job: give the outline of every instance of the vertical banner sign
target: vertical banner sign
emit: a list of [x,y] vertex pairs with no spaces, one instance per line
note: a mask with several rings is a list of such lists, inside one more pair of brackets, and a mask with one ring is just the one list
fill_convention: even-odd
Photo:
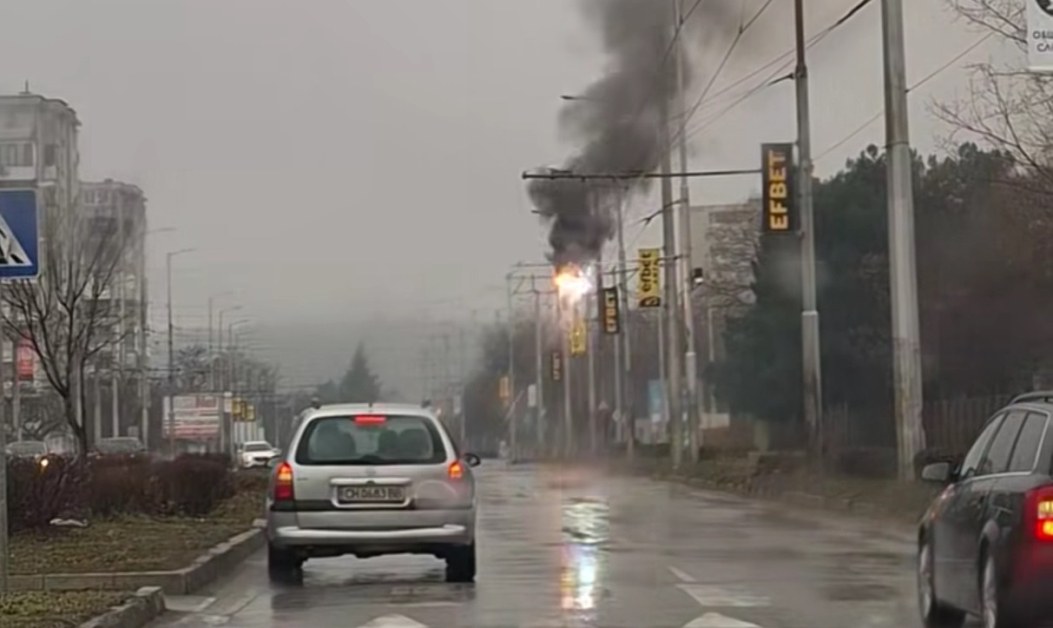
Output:
[[602,305],[601,319],[603,322],[604,332],[609,335],[615,335],[619,333],[620,328],[620,324],[618,292],[616,287],[602,289],[601,307]]
[[638,307],[645,308],[655,308],[661,306],[661,282],[660,271],[661,249],[657,248],[641,248],[638,253],[639,265],[638,293],[637,297]]
[[35,353],[33,348],[32,341],[26,338],[20,338],[18,342],[16,359],[17,361],[17,375],[18,381],[33,381],[35,373]]
[[796,228],[797,209],[794,191],[793,143],[772,143],[762,145],[763,229],[764,233],[794,233]]
[[509,377],[507,375],[500,377],[499,384],[499,396],[502,401],[507,403],[510,399],[511,394]]
[[1049,0],[1024,0],[1027,6],[1027,17],[1026,32],[1028,51],[1028,62],[1029,68],[1032,72],[1053,73],[1053,3]]
[[572,328],[570,334],[570,355],[577,356],[585,355],[587,350],[587,332],[584,318],[579,315],[576,315],[572,324]]
[[554,351],[551,356],[552,378],[554,382],[562,381],[563,375],[563,363],[561,351]]

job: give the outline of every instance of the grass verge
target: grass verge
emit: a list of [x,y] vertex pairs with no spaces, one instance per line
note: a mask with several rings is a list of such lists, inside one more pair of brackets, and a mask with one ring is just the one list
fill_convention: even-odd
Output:
[[0,626],[7,628],[67,628],[78,625],[105,612],[111,607],[119,605],[130,596],[126,593],[107,591],[86,591],[82,592],[36,592],[12,593],[0,598]]
[[826,507],[841,510],[857,509],[861,504],[882,518],[904,523],[915,523],[938,492],[940,487],[919,482],[905,482],[893,479],[862,478],[827,472],[805,467],[761,470],[744,458],[714,458],[700,461],[697,465],[674,473],[666,459],[642,459],[631,465],[623,461],[615,465],[618,470],[661,478],[689,480],[724,491],[747,495],[777,496],[787,493],[802,493],[822,498]]
[[93,521],[85,528],[52,528],[42,532],[16,534],[11,541],[11,574],[106,572],[162,570],[179,569],[188,565],[203,552],[239,533],[251,528],[253,521],[261,516],[264,496],[261,491],[243,491],[221,504],[210,516],[202,518],[173,518],[125,517]]

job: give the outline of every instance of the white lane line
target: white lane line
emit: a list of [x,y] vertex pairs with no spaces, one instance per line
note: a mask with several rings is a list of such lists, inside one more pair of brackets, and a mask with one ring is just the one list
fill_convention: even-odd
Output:
[[385,615],[373,619],[365,624],[360,625],[359,628],[428,628],[427,626],[403,615]]
[[677,578],[681,581],[687,583],[693,583],[697,581],[693,576],[686,572],[674,566],[667,566],[668,570]]
[[716,613],[706,613],[706,614],[696,618],[684,626],[684,628],[762,628],[756,624],[740,620]]
[[199,613],[215,602],[216,597],[210,597],[187,595],[174,595],[170,596],[165,596],[165,606],[168,611],[191,613]]
[[709,585],[689,584],[681,584],[676,586],[695,599],[698,604],[705,607],[761,607],[770,605],[770,600],[765,596],[755,595],[746,591],[737,591]]

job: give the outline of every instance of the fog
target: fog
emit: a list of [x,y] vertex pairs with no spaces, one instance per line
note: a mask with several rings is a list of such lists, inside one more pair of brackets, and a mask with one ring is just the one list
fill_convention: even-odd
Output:
[[[419,355],[441,321],[491,321],[504,303],[503,275],[514,261],[542,261],[549,252],[548,230],[533,213],[520,173],[526,169],[563,162],[575,143],[560,134],[560,95],[582,92],[609,68],[596,32],[571,0],[313,0],[299,4],[272,0],[91,0],[11,0],[0,28],[0,92],[17,93],[28,80],[31,91],[67,100],[81,115],[81,179],[116,178],[141,186],[147,195],[150,228],[175,228],[148,236],[153,329],[164,329],[164,254],[190,246],[197,250],[179,258],[172,279],[179,343],[192,342],[206,325],[208,296],[231,292],[217,302],[258,323],[251,343],[262,356],[280,363],[288,383],[302,384],[339,374],[360,339],[373,349],[384,383],[412,397],[420,392]],[[876,2],[810,50],[815,151],[820,174],[831,172],[871,141],[880,145],[884,127],[877,121],[827,153],[881,108],[880,14]],[[755,168],[761,142],[793,140],[793,85],[785,83],[759,93],[718,118],[723,103],[706,109],[693,125],[692,157],[695,168]],[[908,76],[912,83],[947,62],[978,37],[960,24],[933,29],[952,20],[939,0],[907,2]],[[714,86],[715,93],[791,47],[790,2],[776,2],[744,36]],[[944,133],[927,113],[927,103],[963,90],[965,58],[911,95],[913,143],[922,151],[934,151]],[[691,190],[697,203],[736,202],[759,188],[759,179],[696,180]],[[824,0],[810,4],[809,31],[816,34],[855,4],[855,0]],[[724,52],[704,46],[692,66],[704,85]],[[632,216],[653,212],[653,198],[644,194],[633,203]],[[655,240],[657,228],[629,234],[633,246]],[[972,52],[972,60],[996,53],[991,43]],[[743,0],[744,13],[753,14],[763,2]]]

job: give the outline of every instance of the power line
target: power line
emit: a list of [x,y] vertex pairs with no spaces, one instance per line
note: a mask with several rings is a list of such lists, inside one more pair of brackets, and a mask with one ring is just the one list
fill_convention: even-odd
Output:
[[[906,89],[908,94],[919,88],[952,66],[988,40],[995,33],[987,33],[930,73]],[[885,112],[884,106],[874,114],[848,134],[821,152],[813,161],[817,162],[862,132],[881,117]]]

